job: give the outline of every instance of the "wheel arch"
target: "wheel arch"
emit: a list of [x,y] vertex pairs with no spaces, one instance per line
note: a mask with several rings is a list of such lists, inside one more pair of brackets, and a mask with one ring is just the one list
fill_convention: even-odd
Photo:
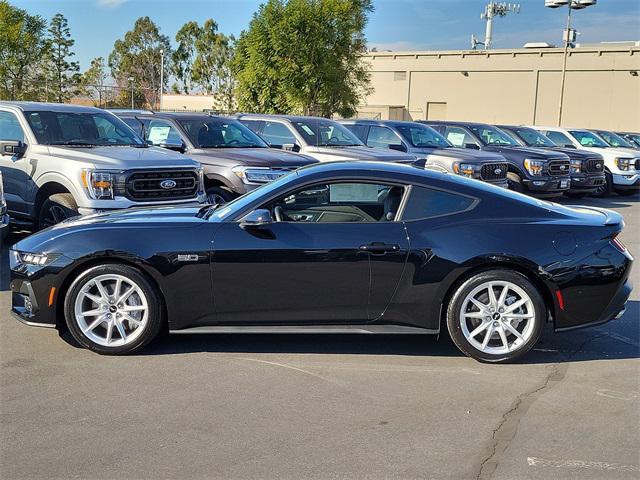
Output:
[[75,187],[63,176],[53,174],[40,177],[36,183],[37,187],[37,191],[34,199],[33,208],[34,209],[33,214],[37,217],[41,207],[45,200],[54,194],[63,193],[67,193],[71,194],[78,205],[80,205],[80,197]]
[[225,177],[221,175],[214,173],[206,173],[204,178],[205,188],[206,189],[210,187],[222,187],[232,192],[236,191],[235,190],[231,182]]
[[442,332],[442,327],[446,322],[446,313],[447,307],[454,293],[460,285],[473,276],[479,273],[491,270],[504,269],[515,271],[525,276],[538,290],[543,299],[546,308],[547,322],[556,318],[556,307],[553,294],[549,287],[537,273],[535,265],[531,262],[520,260],[522,259],[502,258],[498,260],[483,259],[475,263],[452,281],[446,288],[441,305],[440,311],[439,326]]
[[151,284],[156,289],[159,294],[161,307],[163,318],[163,326],[167,326],[167,314],[166,295],[159,280],[160,276],[154,269],[143,261],[134,257],[127,258],[122,256],[117,256],[104,254],[97,256],[94,255],[77,263],[69,270],[60,284],[56,296],[55,310],[56,314],[56,328],[61,332],[66,331],[67,328],[65,320],[64,308],[66,296],[69,289],[72,284],[80,274],[86,270],[99,265],[113,264],[129,266],[139,271]]

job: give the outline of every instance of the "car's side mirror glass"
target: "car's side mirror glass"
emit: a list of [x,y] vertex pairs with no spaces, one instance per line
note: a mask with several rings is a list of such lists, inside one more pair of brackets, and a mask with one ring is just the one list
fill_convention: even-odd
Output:
[[240,223],[240,227],[245,228],[255,227],[269,224],[273,222],[273,218],[270,210],[266,209],[256,209],[249,213],[241,219]]
[[477,144],[473,143],[465,143],[464,146],[467,150],[468,149],[480,150],[480,148]]
[[0,141],[0,155],[5,156],[19,156],[23,155],[26,151],[27,147],[22,141],[18,140],[10,140],[6,141]]
[[407,152],[407,147],[403,144],[389,144],[388,147],[390,149],[402,152]]

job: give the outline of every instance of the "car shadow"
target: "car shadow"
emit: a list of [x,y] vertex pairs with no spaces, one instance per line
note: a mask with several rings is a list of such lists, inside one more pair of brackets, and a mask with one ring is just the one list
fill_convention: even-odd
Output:
[[640,203],[640,194],[637,194],[629,196],[623,196],[612,194],[611,196],[604,198],[587,197],[579,198],[575,198],[561,197],[557,199],[552,199],[552,201],[565,205],[580,205],[600,207],[601,208],[618,209],[628,208]]

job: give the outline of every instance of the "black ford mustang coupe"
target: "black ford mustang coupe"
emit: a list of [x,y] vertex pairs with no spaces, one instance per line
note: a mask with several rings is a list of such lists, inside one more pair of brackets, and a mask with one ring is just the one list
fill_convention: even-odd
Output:
[[617,238],[624,225],[620,214],[591,207],[563,207],[469,179],[403,165],[371,162],[336,162],[302,168],[224,205],[204,207],[137,209],[88,216],[64,222],[16,243],[11,252],[13,314],[26,324],[68,329],[83,346],[102,354],[126,354],[144,347],[166,326],[172,332],[424,333],[437,334],[446,327],[455,343],[465,354],[486,362],[507,362],[529,351],[539,339],[545,322],[552,322],[556,332],[606,322],[621,314],[632,287],[628,277],[633,258]]

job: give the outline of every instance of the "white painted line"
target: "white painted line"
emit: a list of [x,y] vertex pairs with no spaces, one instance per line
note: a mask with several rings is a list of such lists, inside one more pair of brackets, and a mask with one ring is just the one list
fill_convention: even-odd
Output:
[[640,466],[619,464],[603,462],[574,460],[552,460],[535,457],[527,457],[527,462],[529,466],[560,468],[587,469],[596,470],[627,472],[640,472]]

